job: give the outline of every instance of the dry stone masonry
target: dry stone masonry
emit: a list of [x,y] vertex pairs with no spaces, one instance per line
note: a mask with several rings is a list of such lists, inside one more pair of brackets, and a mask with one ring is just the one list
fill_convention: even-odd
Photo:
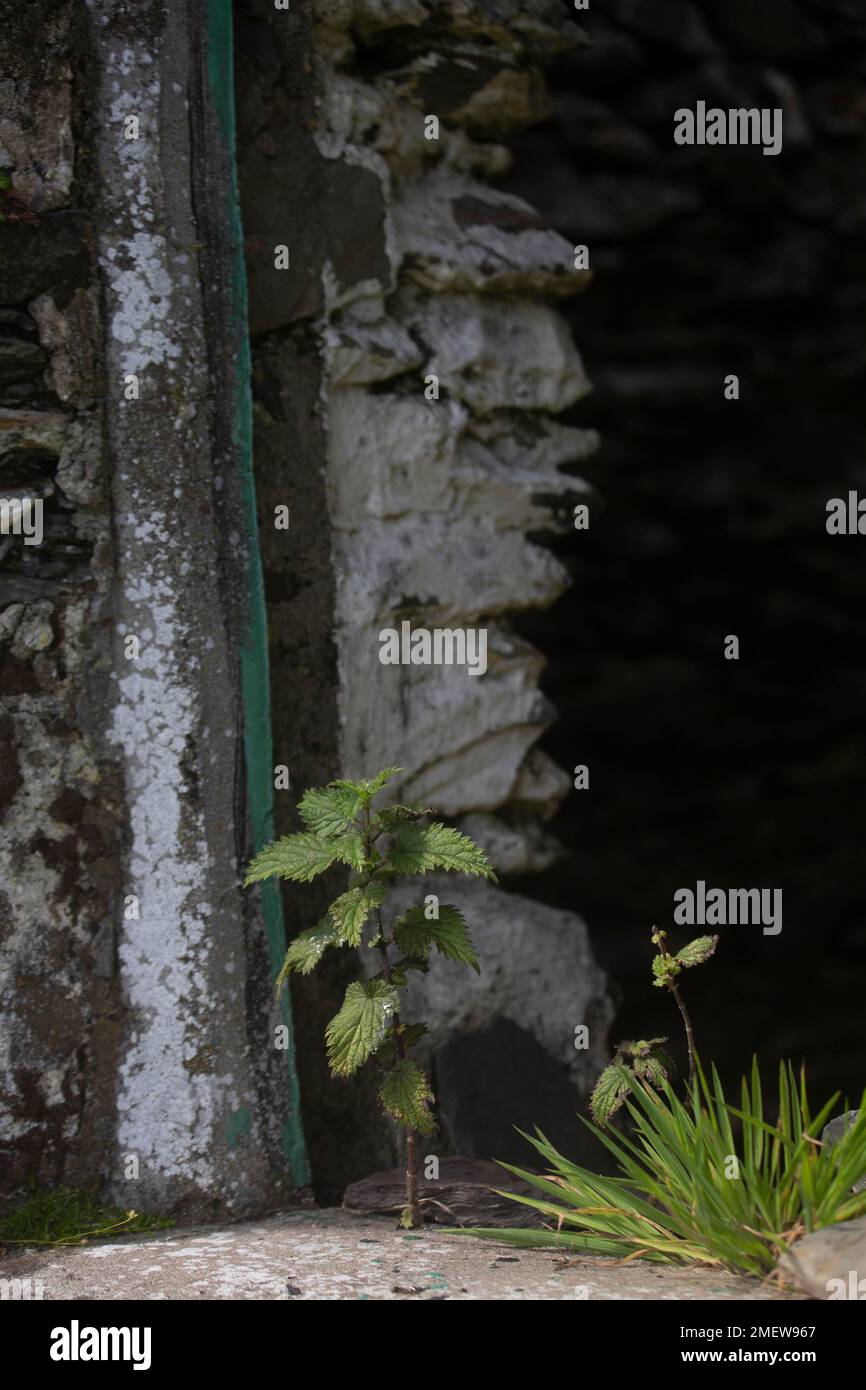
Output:
[[[6,499],[40,503],[45,537],[3,536],[0,569],[2,1132],[4,1197],[29,1180],[100,1188],[126,1206],[190,1213],[264,1211],[308,1183],[293,1053],[267,987],[281,932],[273,901],[241,893],[239,871],[270,828],[259,773],[277,778],[277,826],[289,827],[304,786],[397,763],[406,768],[399,795],[431,803],[485,844],[502,875],[543,870],[558,853],[545,825],[571,784],[536,743],[555,713],[538,688],[544,655],[514,633],[514,612],[552,604],[568,579],[542,538],[569,534],[596,434],[558,419],[590,386],[559,305],[587,284],[586,263],[521,200],[490,187],[508,165],[507,139],[546,111],[541,67],[576,41],[573,19],[555,3],[326,0],[287,9],[259,0],[234,5],[243,247],[233,215],[228,5],[40,4],[6,9],[0,142],[0,475]],[[607,994],[580,917],[483,884],[465,895],[485,973],[471,990],[438,965],[418,989],[440,1091],[441,1151],[492,1154],[516,1117],[496,1096],[491,1072],[573,1114],[606,1052]],[[325,1087],[321,1026],[342,986],[338,969],[294,998],[304,1129],[318,1191],[330,1194],[394,1157],[393,1135],[370,1114],[364,1087]],[[233,288],[242,251],[248,276],[254,441],[274,706],[271,754],[261,609],[255,609],[258,541],[250,530],[242,304]],[[459,665],[383,665],[380,633],[403,626],[483,637],[484,673]],[[289,932],[310,924],[315,896],[286,893]],[[589,1025],[589,1049],[574,1046],[578,1026]]]
[[[534,66],[567,46],[573,31],[556,4],[433,6],[411,32],[401,12],[374,5],[353,7],[354,51],[348,50],[340,5],[319,5],[314,45],[322,87],[314,138],[323,157],[374,178],[383,216],[378,247],[347,284],[328,260],[322,268],[327,424],[326,490],[333,536],[342,764],[350,776],[393,763],[407,768],[399,797],[435,806],[480,837],[500,871],[526,871],[546,844],[538,829],[570,788],[569,778],[533,746],[554,714],[537,687],[543,657],[510,629],[509,613],[554,602],[567,576],[536,535],[572,529],[572,507],[585,493],[579,479],[560,470],[594,451],[595,434],[558,423],[556,416],[586,395],[590,382],[554,301],[583,289],[589,275],[574,268],[574,249],[520,200],[494,192],[479,178],[507,163],[501,137],[544,113],[544,92]],[[439,960],[411,991],[419,1015],[432,1020],[430,1043],[434,1053],[458,1035],[481,1033],[503,1019],[527,1033],[585,1089],[603,1059],[606,1015],[603,984],[580,919],[483,884],[461,891],[485,969],[469,986],[451,963]],[[410,629],[487,630],[487,671],[481,676],[451,665],[382,665],[379,633],[409,624]],[[574,1025],[592,1020],[590,1049],[575,1049]],[[464,1135],[471,1148],[494,1137]],[[427,885],[447,900],[448,882]]]
[[[271,640],[276,762],[290,769],[293,792],[277,794],[277,828],[297,829],[292,804],[306,786],[396,763],[407,770],[397,794],[431,803],[487,846],[501,874],[535,872],[553,863],[558,848],[544,828],[571,783],[535,746],[554,712],[537,687],[544,656],[514,634],[509,616],[522,607],[550,604],[566,585],[565,571],[538,538],[566,533],[586,488],[575,473],[597,445],[595,434],[555,418],[584,397],[590,384],[558,308],[588,282],[571,245],[548,230],[526,202],[494,192],[489,182],[509,166],[505,139],[546,110],[540,66],[575,43],[574,21],[555,4],[385,6],[323,3],[278,14],[251,0],[238,9],[239,168],[248,257],[258,491]],[[581,1142],[575,1111],[603,1057],[610,1004],[579,917],[497,889],[472,893],[472,923],[485,964],[480,987],[467,991],[438,961],[413,1002],[434,1023],[430,1039],[440,1100],[440,1146],[488,1156],[511,1146],[513,1115],[494,1093],[509,1073],[515,1093],[556,1095],[571,1138]],[[320,1040],[324,1025],[339,1006],[348,974],[337,960],[293,986],[305,1131],[318,1195],[334,1199],[359,1172],[385,1167],[397,1156],[362,1080],[340,1087],[329,1079]],[[384,665],[382,633],[486,632],[485,675],[452,665]],[[289,931],[310,925],[336,893],[326,881],[285,891]],[[273,526],[279,506],[291,508],[290,537]],[[526,971],[518,959],[530,948],[546,965]],[[589,1050],[576,1049],[574,1029],[589,1025]],[[453,1065],[465,1040],[468,1064]]]

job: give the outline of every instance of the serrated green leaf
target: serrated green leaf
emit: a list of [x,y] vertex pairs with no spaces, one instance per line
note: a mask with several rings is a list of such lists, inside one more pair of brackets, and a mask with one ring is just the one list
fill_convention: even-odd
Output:
[[389,767],[382,770],[373,779],[360,779],[356,781],[342,779],[331,782],[329,786],[352,792],[367,802],[397,774],[404,769],[397,767]]
[[347,865],[357,872],[361,872],[365,868],[366,860],[363,837],[360,832],[349,831],[338,839],[331,842],[335,848],[337,861]]
[[309,789],[298,804],[298,810],[309,831],[322,838],[332,838],[342,835],[357,815],[363,805],[361,796],[351,788],[335,786]]
[[496,877],[483,851],[470,839],[456,830],[437,822],[427,825],[411,822],[398,826],[385,863],[396,874],[423,874],[435,869],[459,872],[471,876],[481,876],[495,881]]
[[431,922],[433,929],[433,943],[438,951],[451,960],[468,966],[480,975],[480,967],[475,949],[461,912],[454,905],[440,905],[438,921]]
[[642,1077],[657,1089],[661,1088],[662,1084],[669,1079],[669,1075],[672,1068],[671,1060],[661,1048],[657,1048],[634,1059],[632,1066],[634,1074]]
[[328,1058],[333,1075],[348,1076],[357,1070],[378,1047],[384,1039],[388,1027],[399,1007],[399,997],[395,988],[381,980],[370,980],[363,982],[353,982],[347,988],[342,1007],[328,1025],[325,1033]]
[[480,973],[478,959],[462,913],[455,905],[444,904],[439,907],[439,919],[427,919],[424,906],[417,906],[408,910],[394,925],[394,937],[398,946],[409,954],[427,953],[433,946],[442,954],[450,959],[468,966]]
[[424,908],[416,906],[407,910],[394,924],[393,929],[394,939],[399,949],[410,955],[423,955],[431,948],[432,940],[429,929],[432,924],[424,918]]
[[713,955],[719,939],[717,935],[705,935],[690,942],[677,953],[675,959],[682,967],[687,968],[704,963]]
[[404,769],[392,765],[382,770],[372,779],[366,782],[365,786],[370,796],[374,795],[400,772]]
[[379,1089],[379,1097],[385,1110],[409,1129],[425,1135],[433,1134],[435,1123],[429,1108],[433,1095],[426,1077],[417,1065],[408,1059],[401,1059],[390,1072]]
[[616,1048],[616,1059],[620,1061],[623,1057],[640,1058],[645,1057],[659,1049],[669,1040],[665,1037],[660,1037],[647,1040],[627,1040],[619,1043]]
[[333,923],[329,917],[323,917],[316,926],[300,933],[289,945],[280,971],[275,982],[275,992],[278,996],[290,973],[308,974],[316,967],[328,946],[340,945],[340,941]]
[[365,885],[354,886],[338,897],[330,906],[329,913],[341,941],[350,946],[358,946],[361,942],[363,926],[371,912],[382,903],[386,892],[385,884],[377,879]]
[[611,1065],[624,1067],[632,1076],[642,1078],[659,1090],[673,1069],[673,1063],[662,1045],[668,1041],[665,1037],[646,1040],[629,1040],[618,1043]]
[[606,1126],[613,1114],[622,1106],[629,1091],[628,1071],[624,1066],[615,1063],[606,1067],[600,1076],[593,1091],[590,1103],[590,1108],[593,1119],[599,1126]]
[[680,968],[672,956],[665,954],[657,954],[652,959],[651,968],[655,978],[653,982],[655,986],[664,987],[671,980],[676,978]]
[[281,838],[265,848],[256,856],[250,865],[245,880],[246,885],[275,876],[301,882],[310,881],[330,866],[337,858],[336,842],[326,841],[310,833],[305,832]]

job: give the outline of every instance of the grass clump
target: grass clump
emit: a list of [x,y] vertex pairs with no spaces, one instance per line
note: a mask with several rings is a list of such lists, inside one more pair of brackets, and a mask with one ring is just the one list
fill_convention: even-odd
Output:
[[100,1202],[85,1192],[68,1188],[58,1188],[53,1190],[32,1189],[19,1204],[0,1217],[0,1244],[36,1246],[66,1246],[87,1243],[90,1239],[143,1234],[172,1227],[175,1223],[169,1218],[151,1216]]
[[[773,1273],[782,1254],[803,1234],[866,1214],[866,1191],[855,1194],[852,1186],[866,1174],[866,1092],[856,1120],[835,1145],[823,1145],[820,1135],[841,1098],[837,1092],[815,1116],[811,1113],[803,1069],[798,1076],[789,1062],[779,1064],[778,1097],[767,1120],[757,1059],[753,1059],[750,1077],[741,1079],[739,1107],[727,1101],[715,1066],[708,1078],[698,1059],[691,1019],[681,992],[681,972],[710,961],[719,940],[715,935],[697,938],[675,953],[667,948],[667,933],[653,928],[652,984],[669,991],[682,1017],[690,1063],[682,1100],[671,1083],[672,1064],[660,1038],[621,1043],[596,1084],[591,1100],[592,1130],[617,1161],[621,1176],[603,1177],[571,1163],[537,1130],[535,1138],[524,1134],[548,1166],[544,1176],[501,1164],[543,1195],[538,1197],[508,1192],[499,1194],[535,1209],[547,1222],[541,1230],[472,1228],[461,1232],[520,1246],[562,1246],[576,1251],[680,1265],[705,1264],[756,1276]],[[633,1125],[629,1135],[608,1130],[609,1121],[623,1106]]]
[[773,1272],[781,1254],[803,1234],[866,1214],[866,1192],[852,1193],[853,1184],[866,1172],[866,1093],[858,1117],[836,1144],[825,1147],[819,1136],[840,1098],[837,1092],[815,1116],[810,1112],[804,1072],[797,1076],[790,1063],[780,1063],[777,1102],[772,1120],[766,1120],[761,1082],[756,1060],[749,1080],[742,1079],[739,1107],[727,1102],[715,1067],[708,1079],[696,1057],[695,1072],[682,1102],[667,1079],[628,1077],[625,1105],[634,1127],[631,1137],[590,1126],[617,1161],[622,1176],[603,1177],[569,1162],[541,1134],[526,1136],[549,1167],[544,1176],[501,1164],[543,1195],[538,1197],[507,1192],[500,1194],[536,1209],[547,1220],[546,1230],[476,1228],[462,1232],[518,1246],[559,1246],[579,1251],[679,1265],[700,1263],[759,1276]]

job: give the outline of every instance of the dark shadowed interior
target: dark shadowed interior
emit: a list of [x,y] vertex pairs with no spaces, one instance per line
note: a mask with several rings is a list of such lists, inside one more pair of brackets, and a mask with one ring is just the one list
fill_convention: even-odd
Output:
[[[514,170],[506,182],[572,241],[589,245],[595,281],[568,309],[596,390],[572,416],[601,430],[603,448],[581,471],[599,490],[589,529],[557,545],[574,585],[553,609],[522,620],[521,629],[550,658],[545,685],[561,716],[544,743],[563,766],[590,765],[590,791],[572,792],[553,825],[567,849],[558,866],[522,888],[586,914],[595,948],[620,997],[613,1039],[680,1032],[669,998],[648,987],[651,924],[673,928],[673,892],[682,886],[782,888],[783,931],[772,937],[751,926],[722,927],[717,959],[685,981],[701,1047],[732,1078],[757,1054],[806,1059],[816,1101],[839,1086],[858,1099],[863,1085],[862,996],[866,925],[861,837],[866,803],[864,724],[866,575],[858,537],[826,534],[826,503],[865,486],[866,100],[863,83],[866,13],[856,0],[725,0],[724,4],[620,0],[579,17],[592,41],[552,72],[552,119],[516,139]],[[676,147],[671,114],[701,98],[722,107],[782,107],[785,148],[776,158],[753,148]],[[722,659],[727,634],[740,637],[740,661]],[[739,375],[740,400],[724,399],[724,378]]]

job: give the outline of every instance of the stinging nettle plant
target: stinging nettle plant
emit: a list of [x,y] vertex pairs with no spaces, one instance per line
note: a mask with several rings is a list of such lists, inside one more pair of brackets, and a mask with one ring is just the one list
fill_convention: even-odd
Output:
[[[669,1039],[663,1037],[649,1040],[626,1041],[619,1044],[612,1061],[603,1071],[594,1089],[590,1103],[592,1118],[600,1126],[605,1126],[630,1095],[633,1081],[642,1081],[661,1091],[670,1077],[673,1065],[663,1046]],[[694,939],[675,954],[671,954],[666,947],[667,933],[654,927],[651,940],[657,949],[652,961],[653,984],[670,992],[680,1012],[685,1030],[689,1062],[689,1079],[693,1081],[696,1070],[696,1057],[693,1026],[678,983],[682,970],[706,963],[714,954],[719,937],[707,935]]]
[[401,769],[390,766],[371,779],[337,781],[307,791],[297,806],[307,830],[278,839],[258,854],[246,874],[246,886],[273,877],[308,883],[336,863],[353,870],[349,888],[332,902],[324,918],[291,941],[275,985],[278,997],[291,972],[310,974],[330,947],[374,949],[378,954],[379,972],[348,985],[342,1006],[325,1030],[327,1054],[332,1076],[349,1077],[371,1058],[383,1075],[378,1093],[384,1110],[405,1127],[407,1157],[406,1204],[400,1223],[409,1228],[421,1225],[417,1175],[416,1134],[431,1135],[436,1127],[430,1108],[433,1095],[426,1075],[408,1053],[427,1030],[422,1022],[407,1024],[401,1020],[400,995],[411,970],[427,972],[432,949],[479,972],[479,963],[461,911],[454,905],[431,902],[408,909],[386,928],[381,917],[386,893],[398,880],[439,870],[496,880],[485,854],[470,838],[439,822],[430,822],[431,808],[398,803],[373,811],[372,800]]

